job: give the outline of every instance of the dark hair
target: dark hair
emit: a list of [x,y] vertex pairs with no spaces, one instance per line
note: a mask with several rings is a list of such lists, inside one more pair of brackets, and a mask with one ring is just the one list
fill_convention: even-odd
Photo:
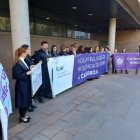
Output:
[[89,53],[89,47],[85,47],[85,49],[84,47],[85,53]]
[[41,46],[45,44],[49,44],[48,43],[47,41],[42,41],[41,44]]
[[60,49],[62,52],[65,48],[65,45],[63,44],[61,46],[60,44]]
[[90,53],[91,53],[90,50],[91,50],[91,48],[93,53],[93,48],[91,47],[88,48],[89,52]]
[[56,48],[56,45],[53,45],[51,48],[51,52],[53,55],[53,50],[55,46]]
[[81,54],[85,53],[82,49],[85,47],[83,46],[79,46],[77,50],[78,55],[79,54]]
[[29,47],[29,45],[25,44],[20,47],[23,48],[28,49]]
[[108,52],[110,50],[109,47],[105,47],[105,49],[108,49]]

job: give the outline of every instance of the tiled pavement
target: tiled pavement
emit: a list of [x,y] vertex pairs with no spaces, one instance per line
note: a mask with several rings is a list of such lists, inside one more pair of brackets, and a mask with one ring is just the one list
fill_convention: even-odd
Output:
[[38,104],[38,107],[34,113],[28,113],[33,118],[29,124],[19,124],[17,121],[17,115],[16,111],[10,118],[9,129],[9,140],[140,140],[140,75],[129,74],[127,75],[119,74],[117,75],[109,75],[101,77],[97,80],[88,81],[65,92],[61,94],[52,100],[45,100],[45,104]]

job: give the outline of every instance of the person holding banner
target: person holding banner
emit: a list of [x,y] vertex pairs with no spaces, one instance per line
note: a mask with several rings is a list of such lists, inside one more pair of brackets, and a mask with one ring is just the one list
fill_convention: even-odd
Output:
[[[111,55],[112,61],[112,74],[117,74],[117,70],[115,68],[114,55],[114,54]],[[115,48],[114,53],[117,53],[119,51],[116,49]]]
[[[126,49],[124,47],[122,50],[122,53],[126,53]],[[129,71],[125,70],[125,74],[128,74],[128,72]],[[121,73],[123,73],[123,70],[121,70]]]
[[84,46],[79,46],[77,50],[77,54],[84,54],[85,53]]
[[60,47],[59,57],[60,56],[67,56],[66,49],[65,45],[63,43]]
[[30,82],[30,76],[32,72],[31,73],[30,69],[25,61],[25,59],[27,56],[27,49],[21,47],[17,49],[16,54],[16,61],[14,67],[13,65],[12,73],[13,79],[17,80],[16,81],[15,88],[15,105],[17,109],[18,107],[20,116],[19,118],[19,122],[22,123],[26,123],[30,122],[30,120],[31,118],[27,116],[26,115],[27,110],[29,106],[30,100],[31,85]]
[[[25,61],[30,69],[33,67],[34,67],[34,63],[31,56],[31,51],[28,45],[25,44],[20,47],[27,49],[26,53],[27,53],[27,57],[25,58]],[[37,106],[33,104],[33,99],[32,99],[32,95],[30,94],[30,103],[29,103],[29,108],[28,109],[29,112],[33,112],[35,108],[37,108]],[[30,92],[30,93],[32,93]]]
[[66,50],[66,54],[69,55],[70,55],[70,49],[67,45]]
[[46,41],[42,41],[41,44],[41,49],[39,51],[38,50],[34,56],[35,62],[38,63],[41,61],[42,63],[42,84],[40,88],[39,87],[38,96],[38,100],[41,104],[42,103],[44,102],[43,97],[46,98],[50,98],[48,99],[52,98],[51,89],[50,81],[49,77],[47,64],[48,60],[48,58],[51,58],[52,57],[50,52],[49,51],[48,42]]
[[[138,73],[138,69],[137,67],[135,74],[137,75]],[[137,51],[139,54],[140,52],[140,45],[139,48]]]
[[55,45],[54,44],[51,48],[51,56],[54,57],[58,57],[59,55],[59,53],[57,51],[57,46]]
[[100,48],[101,47],[97,46],[95,48],[95,53],[96,53],[100,52]]
[[76,55],[76,47],[73,43],[71,46],[71,51],[68,53],[71,55]]

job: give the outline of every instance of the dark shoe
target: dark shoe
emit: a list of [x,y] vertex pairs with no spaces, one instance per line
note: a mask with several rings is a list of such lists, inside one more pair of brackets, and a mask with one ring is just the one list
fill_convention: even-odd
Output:
[[53,99],[52,96],[44,96],[44,98],[51,99]]
[[125,72],[125,74],[128,74],[128,72]]
[[31,121],[25,117],[21,118],[20,116],[19,121],[21,123],[29,123]]
[[39,100],[38,98],[39,103],[44,103],[44,101],[41,97]]
[[32,104],[29,106],[32,108],[37,108],[37,106]]
[[30,107],[28,109],[29,112],[34,112],[34,109]]

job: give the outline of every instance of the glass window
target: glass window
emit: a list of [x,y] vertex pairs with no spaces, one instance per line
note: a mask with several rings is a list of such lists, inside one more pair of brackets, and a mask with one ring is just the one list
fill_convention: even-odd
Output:
[[70,38],[84,39],[92,39],[90,37],[90,33],[86,33],[81,31],[79,31],[68,29],[67,32],[67,37]]
[[62,24],[51,22],[43,20],[39,20],[39,18],[36,23],[36,33],[39,34],[51,36],[60,37],[66,37],[66,27]]
[[10,18],[4,17],[0,17],[0,30],[3,31],[11,31]]
[[30,21],[30,33],[35,34],[35,31],[34,28],[35,30],[34,26],[34,22],[32,21]]

